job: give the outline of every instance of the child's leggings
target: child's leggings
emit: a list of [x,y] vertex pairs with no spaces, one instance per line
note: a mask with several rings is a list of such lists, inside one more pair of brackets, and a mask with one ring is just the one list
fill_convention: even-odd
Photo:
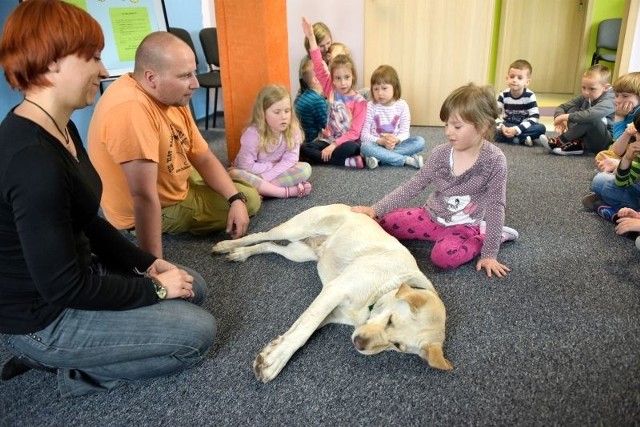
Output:
[[385,231],[400,240],[426,240],[435,242],[431,255],[431,261],[438,267],[445,269],[454,269],[474,259],[480,254],[485,237],[479,230],[479,225],[460,225],[444,226],[432,220],[424,208],[396,209],[380,219],[379,223]]

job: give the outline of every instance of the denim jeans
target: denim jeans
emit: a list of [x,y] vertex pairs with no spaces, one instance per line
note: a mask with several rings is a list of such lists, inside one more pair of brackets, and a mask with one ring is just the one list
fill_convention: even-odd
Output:
[[[516,136],[522,144],[528,135],[533,140],[538,139],[542,135],[546,133],[546,128],[544,124],[540,123],[533,123],[530,127],[525,130],[520,134]],[[498,142],[504,142],[513,143],[515,138],[508,138],[504,135],[500,129],[497,129],[495,139]],[[511,127],[516,126],[516,124],[505,122],[504,125],[506,127]]]
[[361,150],[361,154],[366,157],[374,157],[382,164],[386,164],[394,166],[404,166],[406,157],[409,157],[422,151],[425,146],[425,141],[423,137],[419,136],[412,136],[403,141],[395,146],[394,150],[390,150],[373,142],[362,143]]
[[636,183],[630,186],[620,187],[615,184],[615,174],[611,173],[605,173],[601,172],[596,174],[592,181],[591,190],[599,195],[602,200],[608,205],[614,208],[619,209],[623,207],[628,207],[637,211],[640,210],[640,184]]
[[62,397],[70,397],[112,389],[131,381],[148,379],[175,373],[201,362],[214,342],[216,331],[216,322],[211,314],[199,306],[206,296],[206,282],[196,271],[180,266],[194,276],[193,288],[195,295],[191,302],[179,299],[165,300],[153,305],[125,311],[93,311],[73,309],[65,309],[55,321],[40,331],[24,335],[1,335],[10,353],[25,360],[31,365],[55,369],[57,373],[58,391]]

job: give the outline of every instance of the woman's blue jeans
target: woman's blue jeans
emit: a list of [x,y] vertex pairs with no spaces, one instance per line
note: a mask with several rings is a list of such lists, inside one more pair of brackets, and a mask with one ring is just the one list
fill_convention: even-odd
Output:
[[194,277],[193,288],[195,295],[191,302],[179,299],[165,300],[149,306],[123,311],[92,311],[73,309],[65,309],[56,320],[41,331],[24,335],[2,335],[3,340],[11,353],[32,365],[56,369],[59,391],[61,397],[70,397],[112,389],[127,382],[152,378],[175,373],[201,362],[214,342],[216,331],[216,321],[210,313],[199,306],[206,297],[206,283],[200,274],[191,269],[179,265]]

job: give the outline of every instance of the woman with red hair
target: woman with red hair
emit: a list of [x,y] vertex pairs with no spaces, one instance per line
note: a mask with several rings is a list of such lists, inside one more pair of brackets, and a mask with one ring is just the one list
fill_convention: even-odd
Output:
[[24,100],[7,114],[0,126],[0,337],[13,357],[3,366],[2,379],[7,380],[33,368],[57,373],[60,396],[74,396],[113,388],[126,382],[174,373],[203,360],[215,337],[216,325],[213,316],[199,306],[206,294],[206,283],[196,271],[174,265],[140,250],[98,214],[102,184],[88,157],[76,127],[70,119],[72,112],[93,103],[101,80],[108,75],[100,57],[104,40],[99,24],[83,10],[59,0],[29,0],[19,4],[6,21],[0,42],[0,62],[10,86],[24,94]]

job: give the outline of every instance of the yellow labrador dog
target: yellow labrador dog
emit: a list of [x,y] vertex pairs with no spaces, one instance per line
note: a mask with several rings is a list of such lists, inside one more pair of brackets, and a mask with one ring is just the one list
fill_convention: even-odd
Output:
[[[419,269],[413,256],[398,240],[388,234],[373,220],[365,215],[352,212],[349,206],[337,204],[310,208],[269,231],[252,234],[239,239],[220,242],[213,247],[214,253],[228,253],[228,260],[243,261],[253,255],[263,253],[276,253],[295,262],[317,261],[317,269],[323,285],[321,292],[287,332],[270,342],[258,355],[253,364],[253,369],[257,379],[267,383],[276,377],[296,351],[303,346],[315,330],[330,322],[356,326],[351,338],[355,347],[361,354],[372,355],[388,350],[417,354],[433,368],[450,371],[454,366],[443,356],[446,310],[431,282]],[[277,244],[273,241],[290,241],[287,245]]]

